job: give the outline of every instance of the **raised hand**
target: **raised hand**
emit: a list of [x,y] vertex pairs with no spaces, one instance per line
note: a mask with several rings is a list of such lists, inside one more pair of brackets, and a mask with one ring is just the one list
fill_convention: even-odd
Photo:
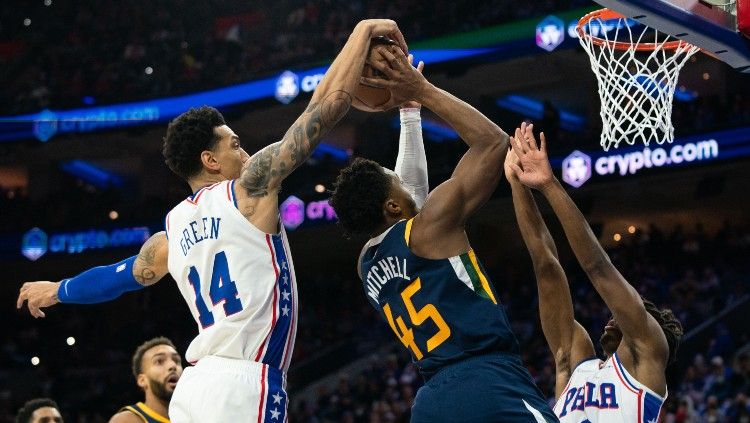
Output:
[[370,36],[373,37],[384,36],[396,42],[404,54],[408,54],[408,48],[404,37],[395,21],[388,19],[370,19],[361,21],[358,25],[364,25],[370,32]]
[[[504,172],[507,180],[511,183],[520,183],[520,182],[512,165],[520,166],[520,160],[513,149],[509,148],[504,163]],[[516,129],[516,135],[517,137],[521,129]]]
[[21,308],[26,300],[28,303],[28,308],[32,316],[36,318],[41,317],[45,317],[45,313],[40,308],[52,306],[59,303],[58,294],[59,282],[43,281],[36,282],[28,282],[23,284],[20,290],[19,296],[17,300],[17,308]]
[[[400,104],[399,107],[403,109],[406,108],[415,108],[420,109],[422,104],[414,100],[410,100]],[[419,61],[419,62],[416,68],[419,73],[423,73],[424,65],[424,61]],[[409,53],[408,58],[409,64],[413,66],[413,55]]]
[[420,95],[429,84],[418,68],[414,68],[410,63],[408,58],[397,46],[378,46],[379,52],[385,60],[383,61],[369,61],[368,64],[383,74],[387,79],[362,77],[361,82],[370,86],[387,89],[391,92],[391,100],[380,108],[383,110],[402,104],[408,101],[418,100]]
[[540,134],[541,143],[539,147],[533,133],[533,124],[527,124],[524,122],[521,127],[516,129],[515,137],[511,137],[511,142],[513,150],[518,157],[520,164],[510,163],[510,166],[521,183],[531,188],[537,189],[541,189],[554,181],[554,176],[548,158],[546,144],[546,139],[544,133]]

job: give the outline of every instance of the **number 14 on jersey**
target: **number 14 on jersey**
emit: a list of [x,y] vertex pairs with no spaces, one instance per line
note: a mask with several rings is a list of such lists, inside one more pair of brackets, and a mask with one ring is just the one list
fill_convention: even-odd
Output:
[[214,260],[212,274],[209,289],[209,296],[212,302],[212,306],[210,310],[201,295],[201,282],[199,274],[195,266],[191,266],[188,279],[195,293],[196,301],[196,307],[198,311],[200,324],[204,329],[214,324],[213,306],[215,306],[222,302],[225,315],[229,316],[242,310],[242,306],[235,283],[231,278],[229,272],[229,268],[225,252],[221,251],[216,254]]

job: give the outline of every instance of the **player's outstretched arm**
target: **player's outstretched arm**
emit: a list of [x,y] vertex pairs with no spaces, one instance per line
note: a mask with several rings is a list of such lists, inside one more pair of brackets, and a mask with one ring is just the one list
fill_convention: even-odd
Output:
[[[656,363],[660,371],[644,372],[643,378],[660,377],[659,381],[651,386],[663,384],[663,370],[668,360],[669,350],[665,335],[655,319],[647,312],[640,296],[633,286],[629,284],[612,263],[580,211],[557,179],[553,176],[546,150],[546,141],[542,133],[541,148],[537,148],[537,143],[532,133],[527,133],[523,140],[513,140],[513,148],[519,156],[522,165],[513,167],[523,184],[540,190],[549,201],[555,213],[561,222],[569,242],[580,264],[596,289],[612,312],[623,335],[623,343],[629,347],[625,354],[632,357],[634,363],[640,360],[636,357],[642,357],[650,363]],[[640,382],[648,383],[645,379]]]
[[322,139],[348,111],[352,102],[353,95],[358,85],[368,51],[371,38],[378,36],[386,36],[397,41],[402,49],[406,49],[404,38],[394,21],[383,19],[363,20],[357,25],[346,43],[317,87],[307,108],[288,130],[281,141],[270,145],[256,153],[246,162],[239,181],[250,197],[264,197],[271,191],[277,190],[284,178],[305,161]]
[[159,281],[169,272],[168,267],[168,240],[165,232],[161,231],[151,236],[144,244],[136,257],[132,270],[132,274],[137,283],[143,286],[149,286]]
[[42,281],[23,283],[17,301],[17,307],[21,308],[26,301],[30,312],[35,317],[46,317],[42,309],[60,303],[87,304],[105,302],[116,298],[126,292],[140,289],[155,283],[168,273],[167,264],[167,255],[168,243],[164,232],[160,232],[150,237],[142,247],[139,254],[114,264],[92,268],[72,278],[64,279],[60,282]]
[[[559,397],[570,379],[574,367],[581,361],[596,355],[593,344],[585,329],[575,320],[572,300],[566,276],[559,262],[555,243],[540,213],[530,190],[519,181],[511,164],[519,165],[518,156],[512,151],[508,151],[505,162],[505,172],[512,189],[513,204],[520,231],[531,257],[537,282],[540,318],[543,332],[555,360],[556,369],[555,398]],[[515,138],[520,138],[527,125],[523,124],[522,128],[516,129]]]
[[[441,241],[431,243],[445,247],[446,251],[434,252],[435,258],[464,251],[468,244],[463,229],[466,221],[493,193],[500,178],[509,138],[506,133],[472,106],[430,83],[409,63],[406,55],[393,47],[381,53],[388,63],[374,62],[369,64],[384,74],[387,79],[363,78],[366,84],[390,89],[393,96],[408,100],[416,100],[439,116],[455,129],[469,147],[457,166],[451,178],[432,191],[414,222],[412,237]],[[426,250],[417,253],[433,255]],[[422,220],[427,224],[421,225]]]

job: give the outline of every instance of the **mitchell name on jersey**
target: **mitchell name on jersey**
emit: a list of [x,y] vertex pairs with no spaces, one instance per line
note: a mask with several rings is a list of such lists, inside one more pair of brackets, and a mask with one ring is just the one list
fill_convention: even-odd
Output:
[[407,273],[407,259],[394,256],[389,256],[378,261],[375,265],[371,267],[367,274],[365,281],[367,289],[367,295],[373,299],[377,304],[379,294],[382,287],[390,281],[397,278],[411,280],[410,276]]

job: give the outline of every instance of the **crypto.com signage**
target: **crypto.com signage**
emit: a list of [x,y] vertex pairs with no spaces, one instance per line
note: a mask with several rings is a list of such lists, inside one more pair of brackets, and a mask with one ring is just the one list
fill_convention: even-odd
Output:
[[141,245],[150,237],[151,233],[148,227],[130,227],[107,230],[103,229],[93,229],[75,232],[67,232],[47,234],[44,230],[35,227],[23,234],[21,245],[21,254],[30,260],[35,261],[47,253],[56,254],[78,254],[88,250],[92,250]]
[[679,138],[673,144],[653,145],[648,147],[638,146],[626,146],[615,151],[605,152],[601,151],[591,152],[574,151],[565,157],[550,157],[553,168],[561,168],[562,178],[569,186],[580,187],[590,179],[599,176],[616,175],[621,177],[636,174],[645,169],[672,167],[707,162],[725,161],[737,158],[750,157],[750,126],[716,132],[700,134]]
[[318,223],[328,223],[335,222],[337,218],[336,214],[332,206],[325,200],[314,201],[306,203],[297,197],[293,195],[287,198],[279,207],[281,220],[287,230],[292,230],[296,229],[306,222],[313,224]]

